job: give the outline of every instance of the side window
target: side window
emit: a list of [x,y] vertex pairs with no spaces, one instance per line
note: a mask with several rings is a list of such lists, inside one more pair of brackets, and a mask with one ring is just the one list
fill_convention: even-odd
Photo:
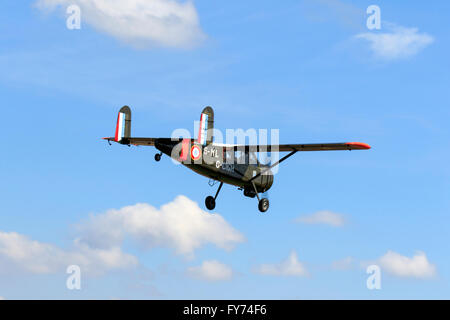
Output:
[[248,162],[248,154],[239,150],[235,151],[235,158],[238,164],[244,164]]
[[232,164],[234,163],[234,151],[232,150],[227,150],[229,151],[224,151],[225,153],[225,160],[224,158],[225,163]]
[[258,162],[258,158],[257,153],[253,152],[252,151],[249,155],[249,164],[258,164],[259,160]]

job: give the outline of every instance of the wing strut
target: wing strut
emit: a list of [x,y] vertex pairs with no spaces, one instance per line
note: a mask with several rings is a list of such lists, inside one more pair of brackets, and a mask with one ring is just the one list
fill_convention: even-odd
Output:
[[285,160],[299,151],[298,150],[294,150],[290,152],[290,153],[283,157],[278,161],[273,164],[269,167],[259,173],[250,179],[249,182],[253,182],[252,181],[260,176],[271,169],[272,168],[278,165]]

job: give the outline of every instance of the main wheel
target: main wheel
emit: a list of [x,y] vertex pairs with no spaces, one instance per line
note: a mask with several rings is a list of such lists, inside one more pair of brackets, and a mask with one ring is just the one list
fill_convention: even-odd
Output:
[[267,198],[263,198],[259,201],[258,208],[260,212],[266,212],[268,210],[269,206],[269,200]]
[[158,163],[161,159],[161,154],[157,153],[159,154],[155,154],[155,159]]
[[210,196],[208,196],[208,198],[207,196],[205,200],[205,204],[207,208],[207,209],[212,210],[215,208],[215,201],[214,197]]

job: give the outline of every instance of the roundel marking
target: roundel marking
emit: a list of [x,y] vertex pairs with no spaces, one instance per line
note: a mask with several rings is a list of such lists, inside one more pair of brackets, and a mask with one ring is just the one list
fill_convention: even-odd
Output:
[[201,155],[201,150],[199,146],[197,145],[193,145],[191,149],[191,156],[192,160],[196,161],[196,160],[200,159]]

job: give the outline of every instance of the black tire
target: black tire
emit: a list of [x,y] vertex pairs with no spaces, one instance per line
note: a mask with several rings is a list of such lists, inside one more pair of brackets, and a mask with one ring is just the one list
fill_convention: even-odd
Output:
[[215,207],[215,201],[214,197],[210,196],[207,196],[205,200],[205,204],[208,210],[213,210]]
[[161,154],[155,154],[155,161],[159,162],[161,159]]
[[259,201],[258,208],[260,212],[266,212],[269,208],[269,200],[265,198],[264,198]]

